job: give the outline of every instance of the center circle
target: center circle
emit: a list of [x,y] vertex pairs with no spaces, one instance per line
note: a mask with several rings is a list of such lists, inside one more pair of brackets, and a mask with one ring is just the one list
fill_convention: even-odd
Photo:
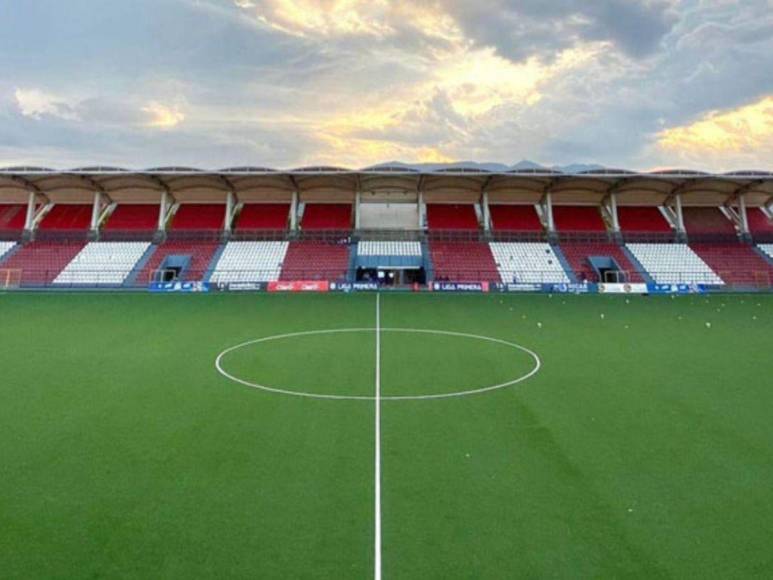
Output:
[[[245,386],[277,394],[319,399],[376,401],[376,396],[369,395],[336,394],[284,387],[271,386],[248,380],[225,369],[224,361],[232,354],[252,346],[280,341],[327,335],[349,335],[357,333],[367,333],[374,337],[377,332],[383,334],[401,333],[407,335],[432,335],[467,339],[506,347],[528,356],[533,364],[532,368],[524,374],[488,386],[457,389],[452,392],[434,393],[421,393],[402,395],[383,395],[377,398],[382,401],[423,400],[444,399],[486,393],[512,386],[531,378],[540,370],[541,361],[538,355],[530,349],[513,342],[491,337],[466,333],[429,329],[391,328],[350,328],[340,329],[315,330],[275,335],[244,342],[228,348],[220,352],[215,361],[215,367],[220,374],[230,380]],[[302,364],[304,353],[300,351],[298,364]],[[376,379],[374,375],[369,387],[372,391]],[[380,347],[377,356],[381,357]],[[331,356],[328,352],[322,356]]]

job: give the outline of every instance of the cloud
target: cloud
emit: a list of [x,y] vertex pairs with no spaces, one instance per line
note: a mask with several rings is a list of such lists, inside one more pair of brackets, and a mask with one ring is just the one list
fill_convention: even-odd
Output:
[[70,120],[77,120],[78,116],[73,106],[68,103],[59,97],[47,93],[38,89],[28,89],[16,88],[14,95],[17,106],[22,115],[33,119],[40,120],[47,116]]
[[140,110],[148,115],[147,125],[154,128],[165,129],[170,129],[177,126],[185,120],[186,116],[181,110],[178,105],[173,105],[169,106],[158,102],[150,102]]
[[725,167],[757,162],[761,153],[769,159],[773,159],[773,94],[758,101],[733,110],[709,112],[698,120],[687,125],[665,129],[658,134],[657,146],[670,156],[689,163],[696,164],[709,162],[716,165]]

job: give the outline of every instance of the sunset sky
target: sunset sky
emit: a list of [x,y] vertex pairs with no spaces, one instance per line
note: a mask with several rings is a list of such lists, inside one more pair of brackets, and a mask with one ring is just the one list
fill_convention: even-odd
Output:
[[97,164],[136,167],[187,165],[209,168],[244,165],[284,168],[314,165],[362,167],[385,161],[424,162],[478,161],[511,164],[527,159],[546,165],[590,163],[644,170],[677,167],[722,171],[737,169],[773,170],[773,0],[412,0],[133,0],[128,2],[87,0],[5,0],[0,8],[0,166],[31,164],[61,168]]

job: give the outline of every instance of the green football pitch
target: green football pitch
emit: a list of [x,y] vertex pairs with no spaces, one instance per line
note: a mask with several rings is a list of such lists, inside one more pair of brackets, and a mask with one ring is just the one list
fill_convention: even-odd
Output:
[[334,579],[523,578],[770,578],[773,571],[773,295],[654,297],[399,294],[279,295],[11,294],[0,296],[0,578],[330,578]]

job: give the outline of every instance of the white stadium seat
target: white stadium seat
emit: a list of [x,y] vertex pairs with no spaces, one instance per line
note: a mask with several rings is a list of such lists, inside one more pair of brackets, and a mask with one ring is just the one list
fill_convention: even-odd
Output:
[[357,247],[357,254],[360,256],[389,256],[422,257],[422,252],[421,243],[408,241],[360,241]]
[[150,246],[150,242],[91,242],[85,246],[54,280],[53,284],[66,285],[120,285],[125,281]]
[[256,282],[275,281],[279,279],[289,244],[285,242],[229,242],[226,246],[216,265],[210,280],[214,283],[249,282]]
[[[773,244],[761,244],[757,247],[761,250],[768,256],[773,259]],[[2,253],[1,251],[0,249],[0,253]]]
[[570,281],[551,245],[547,243],[511,243],[491,242],[490,248],[503,282],[508,283],[569,283]]
[[681,283],[721,285],[725,283],[721,279],[688,245],[684,244],[631,243],[626,246],[656,283],[665,284]]
[[16,242],[14,242],[0,241],[0,261],[16,244]]

